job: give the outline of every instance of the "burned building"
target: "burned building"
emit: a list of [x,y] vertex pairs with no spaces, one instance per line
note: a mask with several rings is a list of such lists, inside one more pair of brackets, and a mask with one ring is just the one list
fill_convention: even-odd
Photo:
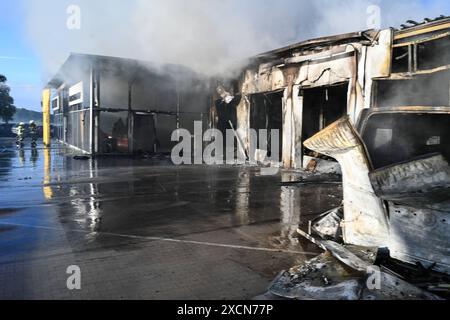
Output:
[[[353,120],[357,118],[362,109],[370,107],[372,92],[372,78],[377,77],[388,76],[390,72],[390,50],[393,34],[391,30],[358,32],[306,41],[266,53],[253,58],[251,63],[236,81],[237,92],[233,93],[241,98],[236,107],[229,103],[229,107],[235,108],[237,130],[248,151],[252,142],[248,129],[280,129],[281,148],[280,157],[285,168],[303,168],[304,156],[310,153],[303,146],[304,141],[343,116],[349,114]],[[217,110],[227,107],[224,102],[219,101]]]
[[[299,229],[299,233],[332,255],[336,261],[361,274],[372,268],[379,270],[386,287],[376,293],[365,288],[352,275],[328,274],[323,265],[332,264],[325,254],[276,278],[270,290],[274,294],[289,298],[325,298],[327,293],[333,298],[349,298],[348,293],[352,291],[352,299],[378,297],[382,299],[405,295],[432,299],[439,298],[425,291],[449,294],[441,286],[444,277],[436,274],[450,274],[449,224],[450,200],[450,61],[449,56],[450,18],[442,16],[436,19],[427,19],[421,23],[410,21],[400,29],[371,30],[311,40],[254,57],[238,79],[221,85],[218,90],[219,96],[213,111],[218,129],[227,121],[236,127],[247,154],[253,152],[252,145],[265,146],[271,143],[249,133],[254,129],[279,130],[281,134],[280,164],[286,168],[305,168],[311,158],[335,159],[341,167],[343,182],[343,202],[341,207],[326,213],[309,223],[309,230]],[[316,276],[330,279],[333,284],[317,285]],[[425,274],[420,283],[410,271]],[[379,258],[380,251],[387,252],[387,258]],[[372,257],[360,257],[363,251]],[[321,267],[311,267],[317,262]]]
[[[334,123],[305,142],[307,148],[332,157],[338,160],[343,170],[345,219],[344,238],[348,243],[392,247],[395,256],[411,261],[420,260],[428,264],[426,256],[431,252],[441,270],[449,271],[448,250],[448,190],[450,182],[448,175],[450,155],[449,131],[450,109],[450,81],[448,52],[450,24],[448,19],[442,19],[417,25],[393,32],[391,69],[389,76],[373,78],[370,108],[361,109],[357,122],[349,115]],[[432,230],[409,243],[401,243],[404,239],[400,237],[395,244],[391,238],[423,231],[429,223],[428,218],[433,221],[429,226]],[[417,246],[413,249],[409,246],[413,243]],[[442,234],[435,239],[433,234]]]
[[[450,102],[449,53],[450,19],[442,17],[434,20],[428,19],[421,23],[411,21],[400,30],[389,30],[392,36],[391,48],[383,61],[388,62],[387,75],[371,77],[370,95],[365,97],[368,103],[366,108],[357,108],[357,118],[350,112],[311,137],[304,142],[304,147],[317,153],[336,159],[342,168],[344,199],[342,207],[324,214],[311,222],[309,231],[298,229],[299,233],[330,253],[340,263],[359,273],[358,279],[371,268],[378,270],[383,282],[383,289],[371,290],[357,282],[348,274],[338,280],[345,272],[328,275],[324,267],[318,275],[334,277],[338,284],[318,288],[311,285],[312,272],[307,271],[300,275],[303,265],[275,280],[272,290],[280,295],[300,298],[310,297],[314,292],[344,298],[346,293],[351,292],[356,299],[392,298],[435,299],[449,295],[447,283],[450,272],[450,218],[450,149],[449,136]],[[325,255],[304,264],[314,271],[313,263],[327,261]],[[307,280],[293,284],[292,278],[296,276]],[[375,249],[372,255],[361,255]],[[335,264],[329,261],[324,264]]]
[[[250,152],[251,138],[249,129],[280,129],[280,158],[285,168],[303,168],[315,153],[304,145],[305,141],[343,116],[348,116],[354,125],[367,110],[377,108],[410,107],[435,108],[443,116],[449,108],[449,75],[448,71],[449,19],[442,17],[422,23],[413,23],[403,29],[370,30],[310,40],[276,50],[254,57],[239,77],[220,90],[228,92],[235,97],[233,101],[219,97],[213,111],[215,126],[219,128],[229,121],[236,127],[247,152]],[[377,167],[405,158],[418,153],[405,151],[404,155],[392,155],[387,150],[378,152],[373,161]],[[406,127],[417,126],[412,117],[397,126],[398,132],[404,132]],[[437,115],[420,116],[421,125],[429,128]],[[404,139],[416,139],[421,129],[414,134],[410,129],[411,136]],[[448,127],[444,119],[438,126],[443,130]],[[427,152],[434,148],[432,136]],[[442,136],[439,144],[446,144]],[[395,132],[391,137],[400,138]],[[420,114],[420,108],[416,108],[415,112]]]
[[[281,212],[282,228],[270,241],[276,242],[301,234],[327,252],[320,259],[307,262],[286,276],[273,282],[271,291],[288,298],[322,298],[327,291],[334,299],[338,293],[344,298],[413,297],[439,298],[422,290],[447,290],[450,271],[450,165],[449,119],[450,113],[450,65],[448,55],[450,18],[442,17],[419,23],[411,21],[400,29],[370,30],[310,40],[253,57],[238,78],[219,82],[214,99],[209,99],[207,82],[186,69],[176,66],[155,67],[138,61],[85,55],[72,55],[49,85],[54,88],[53,105],[58,127],[58,139],[80,150],[93,154],[109,154],[143,152],[165,152],[171,149],[170,133],[177,128],[192,130],[193,122],[199,120],[222,131],[231,128],[247,158],[254,157],[252,145],[262,149],[271,145],[270,136],[252,136],[251,130],[279,130],[280,153],[279,158],[283,167],[298,169],[306,166],[311,158],[334,159],[341,167],[343,196],[330,205],[339,207],[305,223],[300,218],[297,197],[302,186],[331,181],[305,180],[314,175],[301,170],[294,175],[283,173],[278,195],[264,185],[254,193],[250,187],[261,182],[240,172],[232,182],[239,187],[225,203],[221,195],[229,186],[216,174],[197,197],[202,201],[205,193],[220,200],[195,212],[209,212],[217,206],[228,221],[246,224],[253,220],[249,209],[266,210],[269,214]],[[116,192],[93,182],[84,186],[92,200],[77,207],[85,215],[91,214],[92,230],[99,228],[101,211],[113,207],[115,203],[103,204],[99,211],[94,196]],[[368,269],[377,270],[383,279],[383,290],[367,292]],[[276,201],[273,207],[254,202],[255,193]],[[127,215],[116,225],[141,223],[138,215]],[[179,201],[175,217],[186,217],[185,201]],[[163,187],[155,197],[167,196],[166,203],[173,204],[172,194]],[[88,168],[96,161],[88,161],[75,168]],[[340,193],[341,181],[333,181],[337,187],[328,188]],[[234,204],[236,215],[231,220],[228,211]],[[303,196],[310,198],[317,196],[311,189]],[[135,187],[131,181],[128,194],[132,194]],[[190,200],[196,196],[189,193],[184,200]],[[146,206],[141,215],[148,216]],[[208,105],[214,104],[208,115]],[[46,194],[53,193],[49,185]],[[319,195],[316,202],[324,203]]]
[[170,152],[172,146],[171,133],[179,127],[190,129],[195,121],[202,121],[206,128],[208,124],[209,105],[207,83],[204,78],[185,67],[174,65],[157,65],[147,62],[120,58],[79,54],[72,54],[49,83],[48,87],[52,89],[51,104],[55,119],[56,138],[67,145],[89,154],[100,154],[161,153]]

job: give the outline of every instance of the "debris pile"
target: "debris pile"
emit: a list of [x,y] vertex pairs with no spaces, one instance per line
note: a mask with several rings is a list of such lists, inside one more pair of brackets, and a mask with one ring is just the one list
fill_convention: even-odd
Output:
[[[308,261],[301,265],[282,273],[274,280],[269,289],[269,293],[277,297],[287,299],[312,300],[391,300],[395,299],[410,300],[443,300],[440,296],[425,290],[405,280],[399,275],[384,266],[375,265],[378,254],[372,250],[353,246],[346,247],[334,244],[328,247],[328,251],[315,258]],[[432,291],[442,293],[445,288],[441,283],[425,288]],[[429,282],[431,277],[426,277]]]
[[358,300],[413,299],[438,300],[450,296],[449,256],[448,251],[450,187],[450,168],[443,154],[429,154],[374,170],[365,143],[346,116],[305,142],[308,148],[335,158],[339,161],[343,171],[344,201],[342,206],[325,213],[309,223],[308,232],[298,229],[298,233],[326,251],[322,255],[279,275],[269,289],[270,293],[287,299]]

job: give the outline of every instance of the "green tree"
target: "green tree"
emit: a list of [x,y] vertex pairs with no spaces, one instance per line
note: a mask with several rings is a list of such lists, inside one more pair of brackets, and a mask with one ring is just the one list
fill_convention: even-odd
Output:
[[14,100],[10,95],[10,90],[9,86],[6,85],[7,79],[5,76],[0,74],[0,118],[6,123],[7,123],[12,120],[14,115],[16,111],[16,107],[14,105]]

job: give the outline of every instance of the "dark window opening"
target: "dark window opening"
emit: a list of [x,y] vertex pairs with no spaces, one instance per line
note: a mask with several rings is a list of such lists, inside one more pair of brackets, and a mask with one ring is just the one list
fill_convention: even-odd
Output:
[[414,106],[448,106],[450,98],[449,93],[450,73],[446,71],[430,75],[417,76],[413,79],[403,80],[382,80],[376,82],[377,89],[375,106],[380,107]]
[[155,116],[155,120],[156,142],[155,140],[156,148],[157,153],[170,153],[173,148],[177,143],[170,140],[173,132],[177,127],[177,116],[174,115],[158,114]]
[[228,104],[222,100],[217,100],[215,104],[217,113],[217,129],[222,133],[223,139],[223,150],[228,146],[235,145],[235,156],[237,153],[238,144],[236,138],[233,137],[233,141],[227,141],[228,137],[227,134],[227,130],[237,129],[237,107],[241,100],[240,96],[237,96]]
[[155,127],[154,116],[150,114],[147,115],[133,114],[133,152],[138,153],[152,153],[157,150],[158,146],[157,144]]
[[392,71],[394,73],[402,73],[409,72],[410,58],[410,50],[409,46],[405,46],[401,47],[395,48],[393,50]]
[[221,131],[225,138],[226,130],[231,128],[230,122],[236,130],[237,126],[237,119],[236,108],[240,101],[240,97],[234,97],[236,98],[227,104],[222,100],[217,100],[215,104],[217,112],[217,129]]
[[422,43],[417,45],[417,62],[418,70],[427,70],[436,68],[442,66],[450,65],[450,37],[446,35],[446,37]]
[[450,56],[449,52],[450,46],[450,36],[446,36],[432,40],[419,43],[410,44],[405,46],[393,48],[392,63],[392,73],[398,73],[414,72],[433,69],[444,66],[450,65]]
[[[301,95],[303,95],[303,123],[302,142],[310,138],[323,129],[347,114],[347,103],[348,83],[330,87],[324,87],[302,90]],[[305,148],[305,154],[309,155],[314,153]]]
[[63,90],[61,93],[60,108],[63,112],[66,111],[69,104],[69,99],[68,92],[67,90]]
[[[256,94],[251,96],[250,125],[251,129],[257,130],[257,147],[263,149],[263,146],[267,145],[268,157],[273,157],[271,148],[272,144],[271,137],[271,130],[279,130],[279,152],[278,159],[282,160],[283,115],[282,111],[283,107],[283,92],[278,92],[274,93],[270,93]],[[267,130],[267,142],[260,141],[259,130],[263,130]]]
[[71,102],[79,100],[82,98],[81,92],[77,93],[69,97],[69,102]]
[[102,112],[100,115],[99,140],[100,148],[100,153],[126,153],[129,151],[128,134],[128,112]]
[[441,153],[448,161],[450,158],[450,115],[445,114],[378,114],[370,117],[363,131],[362,136],[367,148],[374,167],[376,169],[402,162],[421,156],[434,153]]
[[52,108],[53,110],[57,110],[58,109],[59,111],[58,103],[58,99],[53,99],[52,102]]

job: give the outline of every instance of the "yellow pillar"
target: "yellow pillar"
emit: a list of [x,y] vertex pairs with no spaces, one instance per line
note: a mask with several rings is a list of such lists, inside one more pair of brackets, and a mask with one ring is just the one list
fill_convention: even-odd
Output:
[[51,95],[50,89],[44,89],[42,95],[42,101],[43,123],[43,142],[45,147],[50,147],[51,143],[50,124],[50,93]]
[[50,185],[49,185],[51,181],[51,149],[47,148],[45,148],[44,153],[44,183],[43,190],[45,199],[50,200],[53,198],[53,191]]

